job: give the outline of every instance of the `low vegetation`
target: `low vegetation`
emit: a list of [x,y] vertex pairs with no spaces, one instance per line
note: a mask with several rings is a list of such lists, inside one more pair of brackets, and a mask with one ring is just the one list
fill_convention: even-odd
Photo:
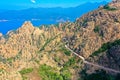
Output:
[[29,73],[31,73],[33,70],[33,68],[26,68],[28,69],[24,69],[18,72],[21,74],[22,75]]
[[86,26],[87,22],[89,22],[87,20],[83,20],[82,26]]
[[105,5],[103,8],[109,11],[114,11],[118,9],[114,8],[113,8],[108,5]]
[[2,69],[0,69],[0,73],[3,72],[5,71]]
[[95,33],[99,33],[100,29],[100,27],[99,26],[95,26],[94,31]]
[[41,65],[39,68],[39,74],[43,80],[70,80],[71,78],[71,74],[68,69],[63,70],[63,68],[60,72],[56,70],[57,69],[50,66],[43,64],[45,65]]
[[63,79],[64,80],[71,80],[71,78],[72,74],[70,73],[69,69],[65,68],[67,69],[62,69],[61,72],[60,76],[61,75]]
[[104,36],[104,32],[100,30],[100,26],[95,26],[94,31],[93,29],[94,32],[99,34],[100,37],[103,37]]
[[18,72],[21,74],[22,78],[22,80],[27,80],[27,77],[24,75],[30,73],[33,71],[33,68],[26,68],[28,69],[24,69]]
[[58,57],[56,57],[54,58],[55,62],[60,62],[60,58]]
[[103,44],[98,50],[91,54],[93,55],[90,56],[96,56],[105,51],[116,45],[120,45],[120,39],[117,40],[113,41],[115,42],[108,42]]
[[64,65],[64,67],[70,67],[75,65],[76,61],[75,62],[75,57],[73,57],[69,59]]
[[71,54],[71,52],[64,47],[60,49],[64,52],[65,55],[70,56]]

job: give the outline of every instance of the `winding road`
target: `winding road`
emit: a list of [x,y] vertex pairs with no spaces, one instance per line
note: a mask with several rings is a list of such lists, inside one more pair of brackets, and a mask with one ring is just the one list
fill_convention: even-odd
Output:
[[107,71],[115,72],[116,73],[120,73],[120,71],[109,68],[96,64],[86,61],[85,58],[76,53],[68,47],[67,46],[67,45],[64,46],[70,51],[84,61],[83,62],[83,63],[97,67],[103,69]]

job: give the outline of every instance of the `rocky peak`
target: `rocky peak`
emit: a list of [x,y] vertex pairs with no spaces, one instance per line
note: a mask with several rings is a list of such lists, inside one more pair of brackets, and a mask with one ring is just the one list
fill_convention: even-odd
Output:
[[20,33],[28,33],[28,34],[33,32],[34,31],[34,27],[30,21],[25,21],[21,28],[20,27],[17,31]]
[[27,28],[33,27],[32,23],[29,21],[25,21],[23,25],[22,24],[22,28],[26,27]]

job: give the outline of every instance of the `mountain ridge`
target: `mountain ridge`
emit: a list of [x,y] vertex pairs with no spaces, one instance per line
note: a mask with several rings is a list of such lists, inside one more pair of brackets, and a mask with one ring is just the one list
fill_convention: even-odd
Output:
[[[76,10],[75,13],[77,10],[77,13],[79,15],[73,15],[76,16],[80,15],[79,16],[81,15],[81,12],[78,11],[80,10],[82,10],[82,14],[89,11],[94,9],[97,8],[97,5],[104,4],[108,3],[107,2],[103,2],[99,3],[96,3],[98,4],[94,3],[89,3],[83,4],[82,7],[81,9],[81,6],[74,7],[68,8],[58,8],[60,7],[56,8],[32,8],[21,10],[14,10],[10,11],[12,10],[3,12],[2,13],[0,17],[0,19],[8,19],[9,21],[9,17],[11,17],[11,19],[18,19],[22,17],[19,17],[19,15],[20,13],[20,16],[24,14],[25,16],[28,15],[26,16],[33,15],[32,19],[33,18],[35,18],[35,17],[32,13],[34,12],[34,14],[37,13],[36,11],[38,11],[38,13],[42,14],[41,15],[49,13],[49,14],[53,14],[56,15],[53,13],[57,13],[56,12],[64,16],[63,17],[65,16],[63,15],[72,16],[70,13],[72,12],[72,14],[74,10]],[[87,10],[85,9],[85,11],[83,10],[83,5],[84,5],[85,8],[87,8],[89,7],[86,7],[92,5],[95,4],[92,8],[92,6],[88,8],[90,8],[90,9],[86,11]],[[13,17],[9,16],[4,16],[7,15],[13,15],[11,14],[15,14],[15,15],[11,16]],[[27,18],[27,17],[22,18],[25,19],[29,19],[30,18],[31,20],[31,17]],[[40,17],[44,17],[45,16],[40,16]],[[19,13],[18,16],[17,14],[17,13]],[[37,18],[39,18],[39,17],[38,15]],[[29,11],[30,14],[28,14]],[[17,15],[16,18],[15,16],[16,15]],[[73,10],[70,10],[71,9]],[[3,14],[5,15],[2,15]]]
[[[108,71],[102,71],[101,68],[95,67],[88,65],[83,64],[82,60],[77,57],[73,54],[67,49],[65,48],[65,44],[66,45],[75,52],[79,55],[83,56],[86,60],[96,64],[120,71],[119,62],[120,60],[119,55],[120,47],[119,49],[120,41],[120,14],[119,16],[120,11],[120,7],[119,2],[114,2],[116,3],[111,3],[101,7],[98,9],[94,11],[88,13],[79,18],[74,22],[70,22],[60,23],[57,25],[49,25],[49,27],[48,27],[44,25],[40,27],[35,27],[28,21],[23,24],[20,28],[15,31],[12,31],[8,33],[6,37],[5,37],[1,35],[0,40],[0,72],[4,72],[2,74],[2,80],[9,79],[17,80],[21,80],[25,78],[26,80],[30,80],[32,74],[40,75],[38,79],[34,79],[37,80],[41,79],[46,80],[58,80],[56,79],[65,80],[78,80],[82,78],[84,80],[93,80],[93,77],[96,79],[94,74],[96,73],[100,73],[100,75],[104,77],[104,79],[108,80],[112,79],[109,77],[111,77],[115,78],[118,74]],[[97,80],[101,80],[101,77],[100,79],[98,78]],[[92,72],[93,74],[94,76],[92,76]]]

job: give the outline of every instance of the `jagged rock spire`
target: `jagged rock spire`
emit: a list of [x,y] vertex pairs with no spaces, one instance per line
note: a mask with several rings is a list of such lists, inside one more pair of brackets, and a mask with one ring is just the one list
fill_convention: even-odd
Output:
[[34,27],[30,21],[25,21],[23,25],[21,25],[23,26],[19,28],[18,31],[19,32],[26,33],[30,33],[34,31]]
[[22,26],[23,29],[24,27],[27,28],[33,27],[32,23],[29,21],[25,21],[23,25]]

